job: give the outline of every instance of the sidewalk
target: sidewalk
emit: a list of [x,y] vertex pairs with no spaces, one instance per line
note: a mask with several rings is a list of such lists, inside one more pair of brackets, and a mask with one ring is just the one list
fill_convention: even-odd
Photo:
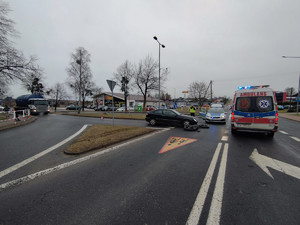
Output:
[[298,117],[296,114],[297,113],[279,113],[278,117],[279,115],[279,117],[288,119],[300,122],[300,113]]

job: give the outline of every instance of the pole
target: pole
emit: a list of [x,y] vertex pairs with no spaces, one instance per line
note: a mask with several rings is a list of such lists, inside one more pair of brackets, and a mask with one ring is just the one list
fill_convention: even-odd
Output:
[[300,91],[300,76],[299,74],[299,78],[298,89],[298,95],[297,108],[297,115],[299,112],[299,105]]
[[113,122],[113,127],[114,125],[114,102],[113,89],[112,92],[112,108]]
[[158,107],[160,110],[160,69],[161,71],[160,64],[160,43],[159,45],[159,98]]

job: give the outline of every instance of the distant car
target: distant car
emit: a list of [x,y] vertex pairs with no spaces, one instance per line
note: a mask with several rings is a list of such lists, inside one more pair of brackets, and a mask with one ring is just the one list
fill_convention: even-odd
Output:
[[4,108],[6,108],[0,105],[0,111],[4,111]]
[[212,122],[223,123],[225,124],[226,122],[226,116],[225,112],[223,108],[219,108],[218,107],[214,108],[210,108],[206,114],[205,118],[205,122],[208,123]]
[[191,130],[196,130],[199,128],[198,121],[193,117],[181,114],[175,110],[171,109],[156,109],[158,110],[154,110],[147,113],[146,116],[145,120],[152,126],[154,126],[160,124],[170,126],[174,126],[183,127],[184,129]]
[[152,111],[157,109],[155,106],[151,105],[147,105],[145,108],[146,111]]
[[[117,108],[116,111],[126,111],[125,108],[126,107],[119,107],[121,108]],[[127,111],[132,111],[135,109],[133,108],[128,106],[127,109]]]
[[282,105],[278,105],[277,108],[278,106],[278,110],[284,110],[284,106]]
[[66,110],[77,110],[81,108],[77,105],[70,105],[66,107]]
[[99,106],[94,108],[95,111],[105,111],[102,109],[106,106],[101,105]]

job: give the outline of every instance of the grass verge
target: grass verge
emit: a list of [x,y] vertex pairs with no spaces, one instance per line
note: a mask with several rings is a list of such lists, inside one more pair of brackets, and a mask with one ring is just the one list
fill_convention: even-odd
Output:
[[135,137],[150,133],[156,131],[148,128],[140,127],[121,126],[101,125],[94,125],[89,128],[78,138],[74,142],[70,144],[64,152],[67,154],[79,154],[84,153],[89,151],[106,147]]

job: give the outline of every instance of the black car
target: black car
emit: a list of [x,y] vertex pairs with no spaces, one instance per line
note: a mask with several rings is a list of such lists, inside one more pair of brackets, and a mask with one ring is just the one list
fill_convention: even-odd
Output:
[[151,111],[146,114],[146,116],[145,120],[152,126],[154,126],[158,124],[161,124],[169,126],[178,126],[188,130],[194,130],[198,129],[198,121],[193,117],[181,114],[175,110],[169,109],[156,109],[158,110]]

